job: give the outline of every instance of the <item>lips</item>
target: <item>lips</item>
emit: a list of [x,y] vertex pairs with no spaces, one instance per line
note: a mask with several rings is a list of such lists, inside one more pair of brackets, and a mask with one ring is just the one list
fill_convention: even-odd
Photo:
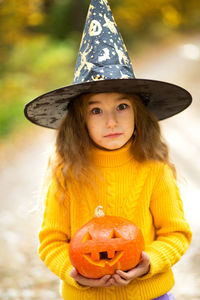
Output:
[[122,133],[113,133],[109,134],[103,137],[110,138],[115,138],[119,137]]

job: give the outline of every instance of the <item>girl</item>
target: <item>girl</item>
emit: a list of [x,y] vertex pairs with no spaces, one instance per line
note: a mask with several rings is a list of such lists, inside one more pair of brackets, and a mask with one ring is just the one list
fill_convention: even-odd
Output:
[[[61,124],[57,135],[55,157],[51,162],[52,176],[48,186],[43,222],[39,235],[40,241],[39,253],[41,258],[52,271],[62,279],[62,295],[64,299],[152,299],[163,295],[162,299],[171,299],[169,295],[165,295],[173,286],[174,282],[171,268],[185,252],[191,240],[191,232],[187,222],[184,217],[183,209],[175,179],[175,169],[168,159],[168,150],[161,138],[160,129],[156,118],[147,110],[138,96],[129,94],[115,93],[95,93],[77,97],[69,106],[68,113]],[[103,205],[106,214],[122,216],[134,222],[142,231],[144,236],[146,247],[138,266],[127,272],[118,271],[112,276],[107,275],[99,279],[89,279],[82,276],[71,266],[68,253],[69,242],[74,233],[92,217],[95,209],[99,205]]]
[[[117,300],[130,300],[173,299],[171,294],[167,294],[174,285],[174,280],[171,268],[187,250],[191,240],[191,231],[184,216],[183,207],[175,180],[176,172],[168,157],[168,148],[162,140],[158,121],[169,117],[185,109],[191,102],[191,95],[181,87],[159,81],[135,78],[130,60],[122,39],[115,23],[107,0],[91,0],[72,85],[45,94],[28,103],[25,108],[25,115],[33,123],[50,128],[58,129],[55,152],[50,159],[48,171],[48,179],[44,186],[45,202],[43,221],[39,235],[39,255],[45,263],[62,281],[62,297],[66,300]],[[134,268],[126,272],[118,270],[111,276],[105,276],[99,279],[89,279],[82,276],[71,265],[68,252],[70,239],[78,229],[92,218],[95,208],[99,205],[103,206],[106,215],[122,216],[136,224],[142,231],[145,242],[145,250],[138,265]]]

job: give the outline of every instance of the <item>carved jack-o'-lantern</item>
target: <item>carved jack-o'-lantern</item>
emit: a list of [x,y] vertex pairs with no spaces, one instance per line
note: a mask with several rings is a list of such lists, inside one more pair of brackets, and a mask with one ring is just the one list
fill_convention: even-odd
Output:
[[78,231],[75,234],[70,243],[69,250],[69,254],[72,265],[76,268],[79,273],[88,278],[99,278],[107,274],[114,274],[116,269],[119,269],[125,271],[135,267],[139,262],[141,257],[141,253],[144,249],[144,240],[141,232],[139,228],[131,222],[123,218],[114,216],[105,216],[101,208],[103,207],[97,207],[96,211],[100,212],[100,214],[91,220]]

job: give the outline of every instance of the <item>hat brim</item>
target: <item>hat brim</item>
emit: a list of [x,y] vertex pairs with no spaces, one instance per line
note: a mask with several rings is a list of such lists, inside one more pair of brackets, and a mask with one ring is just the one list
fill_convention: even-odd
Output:
[[107,92],[130,93],[140,95],[148,110],[152,112],[156,116],[159,121],[170,117],[186,109],[192,103],[192,96],[188,91],[179,86],[169,83],[155,80],[143,79],[136,79],[120,79],[102,80],[70,85],[68,86],[53,90],[38,97],[33,100],[26,105],[24,111],[26,117],[33,123],[48,128],[57,129],[62,119],[67,112],[68,108],[68,103],[80,94],[91,93],[103,93]]

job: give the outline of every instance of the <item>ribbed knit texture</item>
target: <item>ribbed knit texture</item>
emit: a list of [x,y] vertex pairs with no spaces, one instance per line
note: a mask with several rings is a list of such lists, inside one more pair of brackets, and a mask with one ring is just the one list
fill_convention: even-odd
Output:
[[[121,149],[113,151],[106,151],[95,148],[92,149],[92,158],[97,170],[96,174],[91,174],[91,183],[80,184],[75,181],[68,185],[64,204],[59,204],[56,182],[53,177],[47,188],[43,220],[39,236],[40,243],[39,248],[39,255],[49,269],[62,279],[61,288],[62,297],[67,300],[149,300],[162,295],[169,291],[174,286],[174,280],[171,268],[181,257],[187,249],[191,240],[191,231],[184,215],[182,203],[174,177],[170,168],[163,163],[152,161],[141,163],[134,160],[130,152],[130,143]],[[94,210],[98,205],[102,205],[106,215],[114,215],[123,217],[135,223],[142,231],[145,241],[145,250],[150,257],[150,272],[146,275],[132,281],[129,285],[122,287],[100,288],[83,287],[70,277],[69,273],[72,268],[68,254],[69,240],[77,230],[94,216]]]

